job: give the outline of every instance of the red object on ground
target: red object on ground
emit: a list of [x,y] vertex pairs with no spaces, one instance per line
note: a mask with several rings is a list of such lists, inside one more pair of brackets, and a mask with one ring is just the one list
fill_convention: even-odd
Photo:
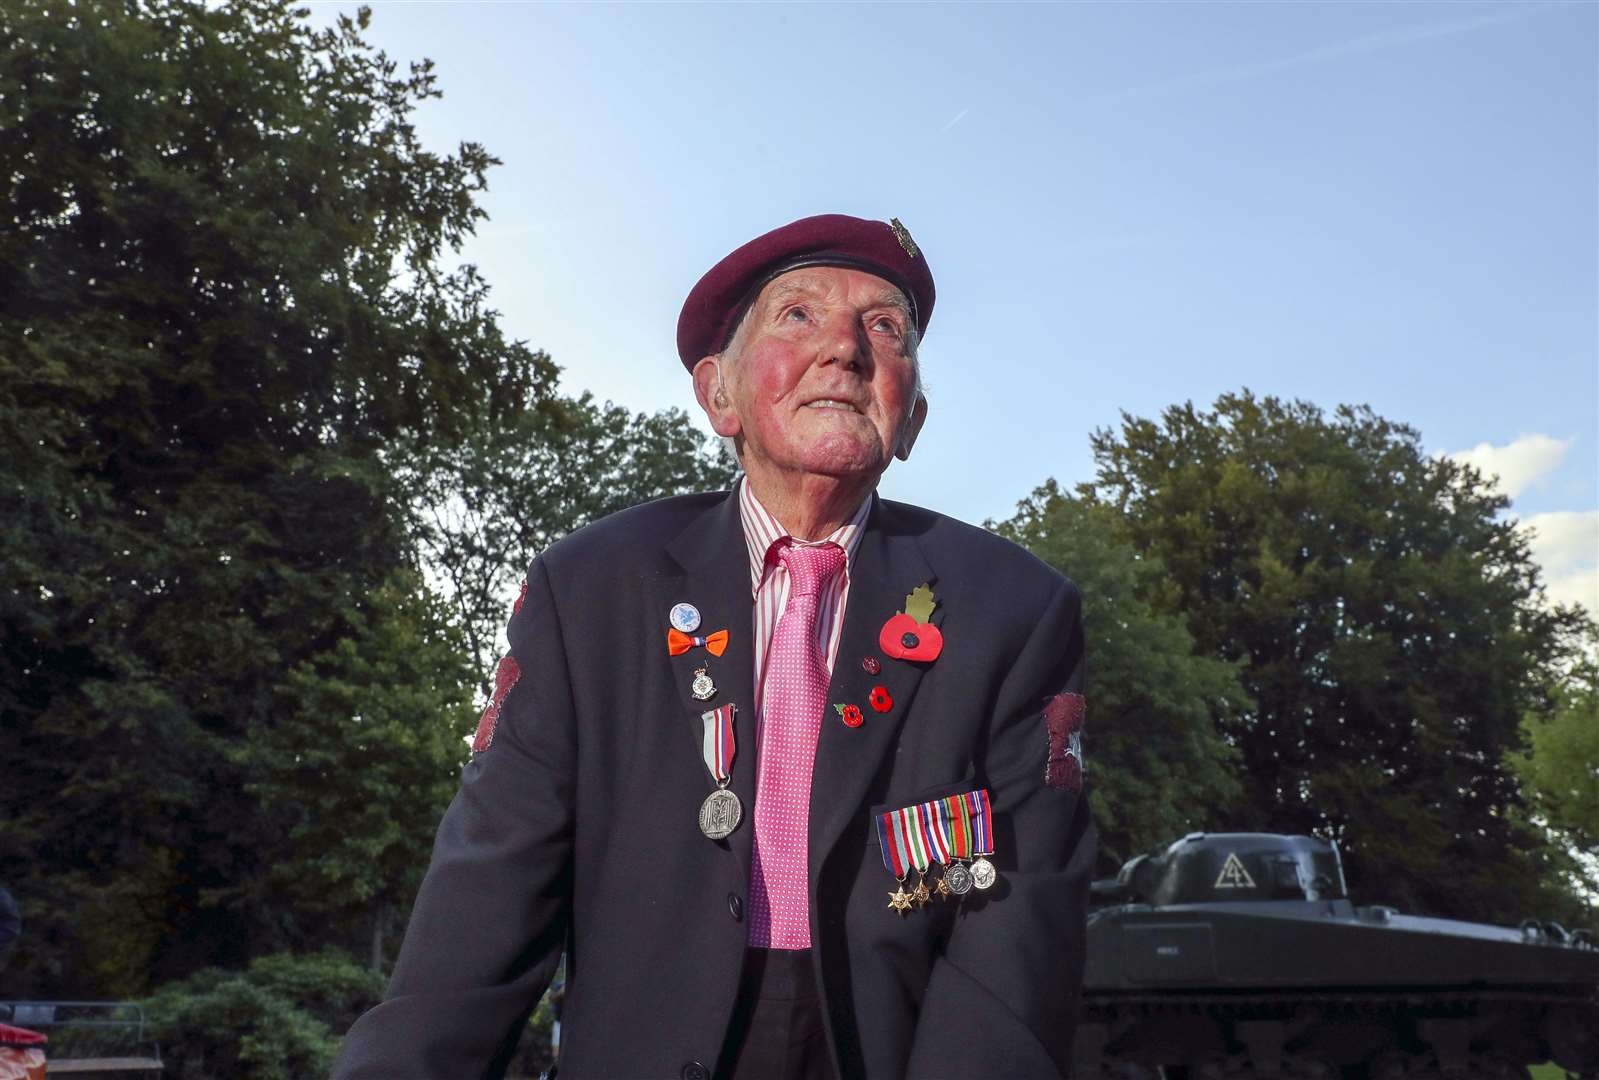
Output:
[[0,1023],[0,1080],[46,1080],[46,1059],[42,1047],[48,1040],[46,1036],[37,1032]]

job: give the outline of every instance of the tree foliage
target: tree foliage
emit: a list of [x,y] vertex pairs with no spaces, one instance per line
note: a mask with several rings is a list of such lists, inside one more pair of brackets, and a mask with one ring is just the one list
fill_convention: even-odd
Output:
[[208,5],[190,0],[20,0],[0,6],[0,613],[0,737],[9,752],[0,795],[0,875],[23,904],[29,929],[7,973],[12,994],[122,996],[214,964],[238,969],[252,956],[336,944],[379,959],[399,922],[471,733],[477,607],[455,612],[432,597],[422,568],[452,535],[418,493],[442,500],[509,480],[530,503],[512,535],[490,522],[475,554],[513,566],[538,544],[621,502],[704,480],[711,465],[680,413],[640,416],[557,394],[554,362],[503,335],[476,269],[446,264],[483,214],[476,203],[494,159],[474,143],[441,155],[420,145],[410,113],[439,92],[426,62],[403,69],[362,42],[366,11],[321,30],[273,0]]
[[474,271],[440,272],[437,257],[471,230],[490,157],[473,144],[442,157],[421,148],[407,116],[436,89],[425,65],[402,74],[359,40],[361,18],[316,31],[278,5],[252,0],[215,8],[174,0],[56,4],[25,0],[0,9],[0,196],[0,446],[0,702],[8,747],[27,767],[7,785],[3,867],[34,916],[31,955],[55,986],[134,992],[144,979],[254,954],[304,931],[277,905],[215,902],[270,873],[291,830],[253,795],[244,761],[253,739],[281,723],[285,677],[360,634],[359,617],[408,554],[388,459],[399,446],[448,442],[486,414],[516,414],[554,373],[549,362],[502,338]]
[[433,446],[418,455],[409,483],[416,513],[416,535],[428,566],[443,578],[480,674],[480,692],[486,697],[494,662],[501,653],[509,605],[524,571],[538,552],[565,533],[617,510],[675,493],[723,488],[731,483],[735,470],[708,449],[706,439],[679,409],[652,414],[634,413],[612,403],[598,404],[586,393],[575,399],[560,399],[524,413],[515,422],[476,425],[459,444]]
[[340,1040],[354,1019],[382,997],[382,976],[336,952],[305,955],[277,954],[260,958],[242,972],[207,968],[163,987],[146,1004],[165,1067],[163,1074],[181,1080],[213,1080],[219,1076],[254,1080],[293,1080],[328,1075]]
[[1166,409],[1158,423],[1125,415],[1120,429],[1094,435],[1098,497],[1123,514],[1134,546],[1164,566],[1164,579],[1152,593],[1162,611],[1183,615],[1201,651],[1240,664],[1253,708],[1218,718],[1220,730],[1242,753],[1248,796],[1231,821],[1239,827],[1331,835],[1343,843],[1353,885],[1367,898],[1445,914],[1514,920],[1537,903],[1537,838],[1521,821],[1516,780],[1507,764],[1524,712],[1540,707],[1546,674],[1566,651],[1577,614],[1546,607],[1538,571],[1514,522],[1499,516],[1507,501],[1470,467],[1423,453],[1417,433],[1361,407],[1340,407],[1330,416],[1311,405],[1246,393],[1223,395],[1209,413],[1187,405]]
[[1082,591],[1084,627],[1090,666],[1085,747],[1090,779],[1090,799],[1100,836],[1100,872],[1110,876],[1132,855],[1156,849],[1186,832],[1215,826],[1241,795],[1235,751],[1219,736],[1213,717],[1234,717],[1250,706],[1236,666],[1195,652],[1194,640],[1181,618],[1156,611],[1145,597],[1163,576],[1159,562],[1140,555],[1123,536],[1120,518],[1105,505],[1063,493],[1052,479],[1019,504],[1016,515],[993,528],[1070,576]]
[[378,968],[426,867],[430,841],[441,811],[454,793],[466,755],[464,737],[473,730],[472,669],[461,635],[448,621],[444,603],[425,591],[416,572],[400,571],[375,591],[362,609],[348,612],[351,631],[324,653],[300,662],[281,676],[275,688],[275,723],[253,728],[232,751],[249,795],[281,832],[281,848],[263,874],[237,882],[205,897],[216,904],[285,909],[321,925],[317,940],[329,940],[329,929],[343,929],[342,940],[366,933],[371,965]]
[[1522,723],[1527,748],[1510,759],[1522,783],[1532,817],[1548,829],[1557,848],[1575,856],[1567,870],[1578,893],[1586,897],[1591,912],[1599,895],[1599,663],[1594,646],[1599,644],[1599,636],[1589,626],[1587,655],[1556,681],[1547,712],[1527,714]]

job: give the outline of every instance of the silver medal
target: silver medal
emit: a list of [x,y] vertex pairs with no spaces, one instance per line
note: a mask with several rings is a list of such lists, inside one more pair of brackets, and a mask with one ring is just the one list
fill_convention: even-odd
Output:
[[742,804],[735,794],[725,788],[718,788],[705,799],[699,811],[699,826],[704,835],[714,840],[724,839],[736,829],[742,818]]
[[672,627],[685,634],[691,634],[701,626],[701,614],[695,606],[689,603],[683,602],[674,605],[669,612],[669,623]]
[[950,891],[957,896],[964,895],[973,887],[973,875],[963,863],[953,862],[944,870],[943,880],[948,886]]
[[997,873],[993,865],[985,857],[979,857],[971,864],[970,871],[972,885],[979,890],[985,890],[991,887],[997,881]]
[[705,701],[711,698],[716,692],[715,684],[704,668],[697,669],[691,683],[691,695],[697,700]]

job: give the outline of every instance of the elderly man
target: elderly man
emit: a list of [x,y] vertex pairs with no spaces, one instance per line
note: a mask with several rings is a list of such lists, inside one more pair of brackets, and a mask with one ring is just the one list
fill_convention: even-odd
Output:
[[1081,972],[1086,894],[1094,846],[1080,770],[1083,645],[1076,588],[1027,553],[981,530],[873,494],[892,457],[908,458],[928,413],[915,355],[935,302],[928,262],[902,225],[828,214],[791,223],[738,248],[695,285],[680,316],[677,347],[713,430],[734,442],[744,474],[734,491],[667,499],[612,516],[552,546],[533,563],[509,625],[510,644],[458,795],[443,820],[386,1000],[351,1028],[335,1075],[346,1080],[498,1076],[564,948],[568,960],[559,1073],[562,1078],[1048,1077],[1068,1072]]

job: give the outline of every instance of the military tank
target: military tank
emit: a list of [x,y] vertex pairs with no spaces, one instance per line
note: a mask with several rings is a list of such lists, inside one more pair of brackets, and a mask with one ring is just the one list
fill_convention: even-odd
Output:
[[1531,1064],[1549,1061],[1581,1077],[1599,1077],[1599,952],[1590,933],[1529,919],[1516,928],[1406,915],[1389,906],[1356,906],[1349,897],[1335,844],[1303,835],[1190,834],[1161,852],[1131,859],[1114,879],[1092,884],[1083,1010],[1075,1051],[1076,1077],[1127,1080],[1220,1080],[1274,1076],[1296,1080],[1527,1080]]

